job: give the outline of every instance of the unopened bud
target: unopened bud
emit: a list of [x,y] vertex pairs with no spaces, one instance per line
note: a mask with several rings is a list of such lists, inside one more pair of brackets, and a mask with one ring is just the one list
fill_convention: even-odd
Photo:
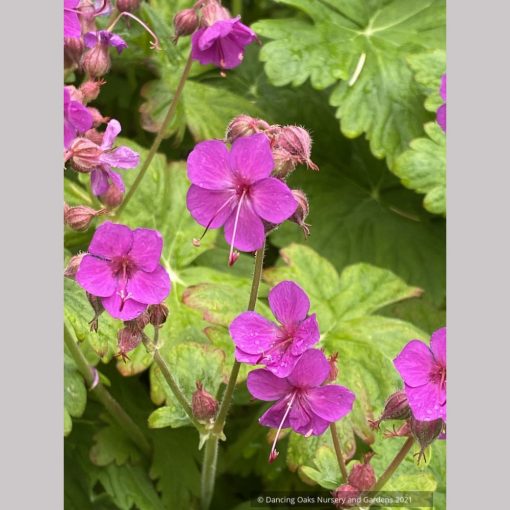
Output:
[[196,384],[196,390],[192,396],[192,408],[194,416],[201,421],[209,421],[215,418],[218,408],[218,403],[214,397],[209,393],[205,391],[201,382],[197,381]]
[[64,69],[71,69],[79,66],[85,47],[82,37],[77,38],[65,37],[64,40]]
[[101,80],[88,80],[82,84],[79,88],[82,94],[84,103],[87,103],[96,99],[99,95],[101,88],[106,82],[100,79]]
[[226,8],[222,7],[220,3],[216,0],[208,0],[206,4],[202,9],[201,13],[200,26],[203,27],[208,27],[212,25],[217,21],[222,20],[227,20],[231,18],[230,12]]
[[99,43],[87,51],[83,56],[81,60],[81,66],[88,75],[93,78],[102,77],[109,72],[111,65],[111,59],[109,53],[109,49],[107,45]]
[[99,146],[101,146],[101,145],[103,141],[104,133],[99,132],[94,128],[92,128],[83,133],[83,136]]
[[122,202],[124,197],[124,193],[116,184],[112,182],[109,186],[107,190],[104,194],[100,195],[99,197],[101,201],[107,208],[112,209],[119,206]]
[[181,11],[176,14],[173,20],[175,34],[173,40],[175,44],[180,36],[187,36],[193,34],[199,25],[199,20],[196,10],[191,8],[189,8]]
[[107,123],[110,119],[110,117],[104,117],[97,108],[91,107],[87,107],[88,112],[91,114],[93,123],[93,127],[96,128],[103,124]]
[[425,458],[424,452],[426,448],[434,442],[434,440],[438,438],[442,431],[444,423],[441,418],[430,421],[418,421],[411,415],[410,422],[411,432],[420,445],[420,451],[418,455],[418,463],[421,457]]
[[336,381],[338,374],[338,369],[337,362],[338,354],[337,352],[332,354],[332,355],[328,357],[328,360],[330,367],[329,373],[327,378],[324,382],[324,384],[326,384],[331,383]]
[[284,149],[276,147],[272,149],[272,154],[275,166],[273,170],[272,175],[280,179],[284,179],[291,173],[295,170],[297,163],[294,156]]
[[127,326],[118,330],[118,347],[119,349],[118,356],[122,357],[125,361],[127,358],[127,353],[131,351],[137,347],[142,341],[142,335],[141,331],[137,328]]
[[140,332],[144,330],[144,328],[148,325],[150,321],[150,317],[148,311],[144,310],[140,315],[133,319],[128,321],[124,321],[125,326]]
[[381,422],[385,420],[407,420],[411,415],[410,407],[409,406],[407,396],[404,390],[400,390],[391,395],[387,400],[381,417],[377,420],[371,422],[372,428],[378,428]]
[[64,212],[64,221],[67,226],[76,231],[83,231],[87,230],[94,217],[104,214],[107,210],[103,209],[97,211],[87,206],[81,205],[73,207],[66,206]]
[[370,464],[370,460],[373,454],[366,454],[363,463],[361,464],[354,465],[348,478],[348,483],[361,491],[368,491],[376,482],[376,478],[374,470]]
[[89,302],[94,311],[94,316],[89,323],[91,331],[98,332],[99,319],[100,315],[104,312],[104,307],[102,303],[102,298],[91,294],[86,291],[86,295]]
[[136,11],[140,6],[141,0],[117,0],[116,5],[117,8],[119,12],[129,12],[131,13]]
[[274,140],[274,148],[284,151],[292,158],[295,163],[306,164],[308,168],[318,171],[320,169],[311,160],[311,152],[312,140],[307,130],[298,126],[283,126],[275,133]]
[[230,122],[227,128],[225,138],[228,143],[232,144],[237,139],[241,137],[248,136],[268,130],[270,126],[266,121],[246,115],[239,115]]
[[151,324],[155,327],[159,327],[163,325],[166,321],[169,313],[169,309],[165,304],[161,303],[162,304],[150,305],[147,311],[149,316],[149,320]]
[[82,260],[86,253],[81,253],[79,254],[71,257],[69,261],[67,266],[64,271],[64,276],[70,279],[74,280],[79,267]]
[[74,139],[69,149],[66,157],[71,160],[71,165],[77,172],[88,173],[92,170],[97,167],[100,155],[102,154],[101,148],[96,144],[90,140],[84,137],[79,137]]
[[354,506],[359,506],[359,502],[358,499],[361,493],[362,492],[352,485],[347,484],[343,484],[336,489],[330,494],[336,499],[334,503],[337,509],[341,509],[350,508]]
[[310,234],[310,225],[305,222],[306,219],[309,213],[309,203],[307,198],[304,192],[300,190],[291,190],[293,197],[297,201],[298,205],[296,210],[289,220],[299,225],[302,230],[306,239]]

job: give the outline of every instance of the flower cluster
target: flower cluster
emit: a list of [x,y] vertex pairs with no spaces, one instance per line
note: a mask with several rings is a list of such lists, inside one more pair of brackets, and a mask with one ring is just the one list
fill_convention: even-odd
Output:
[[250,372],[247,382],[248,389],[253,396],[262,401],[277,401],[259,420],[262,425],[278,429],[270,455],[270,461],[274,460],[278,454],[276,450],[276,443],[282,429],[290,427],[296,432],[305,436],[322,434],[330,424],[342,418],[351,411],[355,397],[351,391],[344,387],[330,383],[331,366],[322,351],[310,348],[319,341],[319,330],[315,314],[308,315],[310,304],[307,294],[293,281],[283,281],[272,289],[268,297],[271,310],[278,321],[278,325],[253,312],[246,312],[239,315],[230,325],[230,334],[236,347],[236,360],[250,364],[262,364],[267,367]]

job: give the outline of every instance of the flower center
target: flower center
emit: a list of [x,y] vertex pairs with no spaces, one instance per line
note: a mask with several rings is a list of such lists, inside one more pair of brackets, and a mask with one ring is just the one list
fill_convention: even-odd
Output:
[[433,383],[438,385],[442,389],[444,389],[446,384],[446,367],[439,364],[436,364],[430,373],[430,379]]
[[137,270],[136,264],[126,255],[115,257],[111,260],[110,265],[113,275],[117,278],[118,284],[118,288],[117,292],[121,299],[120,311],[122,311],[126,301],[130,297],[130,293],[127,290],[127,285],[129,280]]

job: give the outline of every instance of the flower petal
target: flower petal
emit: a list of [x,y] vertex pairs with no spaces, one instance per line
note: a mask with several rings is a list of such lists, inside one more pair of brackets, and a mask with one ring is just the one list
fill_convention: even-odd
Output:
[[122,168],[126,169],[135,168],[139,164],[140,158],[139,154],[134,151],[126,146],[122,146],[107,152],[103,152],[100,157],[100,161],[109,165],[116,168]]
[[252,184],[259,180],[269,177],[274,167],[274,163],[268,138],[262,132],[254,135],[239,138],[234,141],[230,154],[230,166],[237,176],[242,179],[245,184]]
[[425,384],[418,387],[411,387],[405,384],[405,390],[412,413],[415,418],[420,421],[430,421],[441,418],[446,422],[446,393],[440,389],[439,385],[431,384]]
[[287,406],[288,398],[283,398],[277,402],[271,407],[260,417],[259,422],[262,425],[273,428],[277,428],[281,426],[282,429],[290,427],[290,412],[287,416],[284,422],[282,423],[283,418],[287,410]]
[[400,374],[404,382],[408,385],[414,387],[420,386],[429,382],[430,377],[430,373],[434,366],[434,358],[431,351],[427,345],[418,340],[412,340],[406,345],[400,353],[393,361],[396,368]]
[[105,132],[104,131],[101,147],[102,149],[106,150],[111,148],[116,138],[121,131],[121,126],[119,122],[115,119],[111,119],[108,123]]
[[187,175],[191,182],[196,185],[209,190],[222,190],[233,186],[232,172],[229,166],[229,154],[226,145],[222,142],[218,140],[210,140],[198,143],[189,155],[187,161]]
[[313,345],[319,341],[320,335],[318,324],[316,318],[316,314],[313,314],[302,322],[297,329],[293,336],[293,340],[291,349],[293,355],[300,355]]
[[229,328],[229,331],[235,345],[243,351],[249,354],[259,354],[269,349],[276,342],[279,329],[275,324],[255,312],[249,311],[241,314],[234,319]]
[[436,360],[441,366],[446,367],[446,326],[437,330],[432,334],[430,342],[430,348]]
[[265,220],[275,224],[281,223],[290,217],[296,210],[298,203],[294,198],[291,191],[286,184],[275,178],[272,177],[260,180],[250,187],[250,199],[257,214]]
[[320,386],[324,381],[328,375],[330,370],[330,365],[322,351],[315,349],[309,349],[301,356],[292,372],[288,378],[289,383],[300,388],[310,388]]
[[64,37],[77,38],[81,37],[81,25],[77,13],[70,11],[64,10]]
[[109,179],[108,181],[109,173],[105,169],[101,168],[96,168],[91,171],[91,181],[90,181],[92,193],[96,196],[99,196],[103,194],[108,190],[109,184]]
[[78,130],[76,131],[84,132],[91,128],[93,123],[92,115],[90,113],[87,108],[77,101],[70,101],[68,106],[67,113],[67,118],[70,123]]
[[273,401],[282,398],[290,392],[292,391],[292,388],[286,379],[278,378],[266,369],[257,369],[249,372],[247,379],[247,387],[251,395],[259,400],[268,401]]
[[112,33],[111,37],[109,39],[109,45],[116,48],[118,54],[121,54],[124,49],[128,47],[128,46],[124,39],[122,39],[119,35]]
[[306,395],[307,400],[310,407],[313,412],[320,417],[330,422],[334,422],[342,418],[349,413],[352,409],[355,398],[355,395],[348,389],[339,385],[328,385],[307,390]]
[[442,104],[438,109],[436,113],[436,118],[439,125],[442,129],[445,133],[446,131],[446,125],[447,121],[446,116],[447,115],[446,108],[446,104]]
[[114,292],[110,297],[105,297],[102,299],[102,303],[107,312],[113,317],[119,319],[126,321],[127,320],[131,320],[139,316],[147,307],[147,305],[136,301],[132,299],[125,300],[121,310],[122,301],[118,293]]
[[138,268],[148,272],[154,271],[158,267],[162,253],[163,241],[161,234],[155,230],[143,228],[138,228],[133,231],[133,243],[129,255],[133,262],[135,262]]
[[240,362],[255,365],[259,364],[260,356],[260,354],[250,354],[245,352],[238,348],[236,348],[235,351],[235,359]]
[[85,34],[84,33],[83,40],[84,43],[87,48],[92,48],[96,46],[96,45],[99,41],[99,37],[97,32],[89,32]]
[[278,377],[283,378],[288,377],[293,371],[300,357],[299,355],[294,355],[290,347],[286,345],[282,345],[282,347],[277,346],[261,359],[260,363],[266,364],[266,368]]
[[293,325],[305,319],[310,307],[310,302],[308,297],[302,288],[292,281],[283,281],[275,286],[270,292],[268,298],[270,307],[278,321],[282,324],[287,325]]
[[232,19],[226,20],[219,20],[209,27],[206,28],[202,33],[200,37],[197,41],[199,49],[202,51],[209,49],[214,44],[218,42],[218,39],[227,37],[231,33],[233,29],[233,25],[238,20]]
[[230,37],[236,40],[237,43],[243,47],[250,44],[255,41],[257,37],[254,31],[250,29],[250,28],[239,21],[234,23]]
[[117,285],[117,281],[112,272],[109,263],[91,255],[85,255],[80,264],[76,276],[76,280],[81,287],[94,296],[103,297],[111,296],[115,292]]
[[109,259],[121,255],[126,255],[131,249],[133,241],[132,231],[127,226],[113,223],[108,221],[102,224],[96,229],[88,250],[91,254]]
[[123,182],[122,178],[119,173],[116,172],[109,169],[108,168],[107,173],[111,184],[113,184],[117,188],[123,193],[125,192],[125,186]]
[[192,183],[187,194],[186,201],[188,210],[193,217],[200,225],[214,229],[223,226],[225,222],[230,215],[232,210],[237,204],[235,193],[229,190],[211,190],[200,187]]
[[127,286],[128,295],[133,299],[141,303],[150,304],[160,304],[168,295],[171,288],[171,282],[167,272],[160,264],[153,272],[137,271],[130,277]]
[[235,228],[236,212],[232,211],[225,223],[224,230],[225,239],[229,245],[231,244],[234,236],[233,246],[239,250],[248,252],[257,250],[263,246],[265,238],[265,233],[263,224],[261,219],[257,216],[249,202],[245,200],[241,205],[236,230]]

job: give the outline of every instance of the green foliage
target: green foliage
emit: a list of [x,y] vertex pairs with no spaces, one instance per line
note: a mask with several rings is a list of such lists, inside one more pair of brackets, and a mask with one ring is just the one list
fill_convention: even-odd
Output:
[[70,435],[72,428],[72,417],[80,418],[85,410],[87,399],[87,392],[84,381],[73,361],[69,356],[65,355],[64,358],[64,436]]

